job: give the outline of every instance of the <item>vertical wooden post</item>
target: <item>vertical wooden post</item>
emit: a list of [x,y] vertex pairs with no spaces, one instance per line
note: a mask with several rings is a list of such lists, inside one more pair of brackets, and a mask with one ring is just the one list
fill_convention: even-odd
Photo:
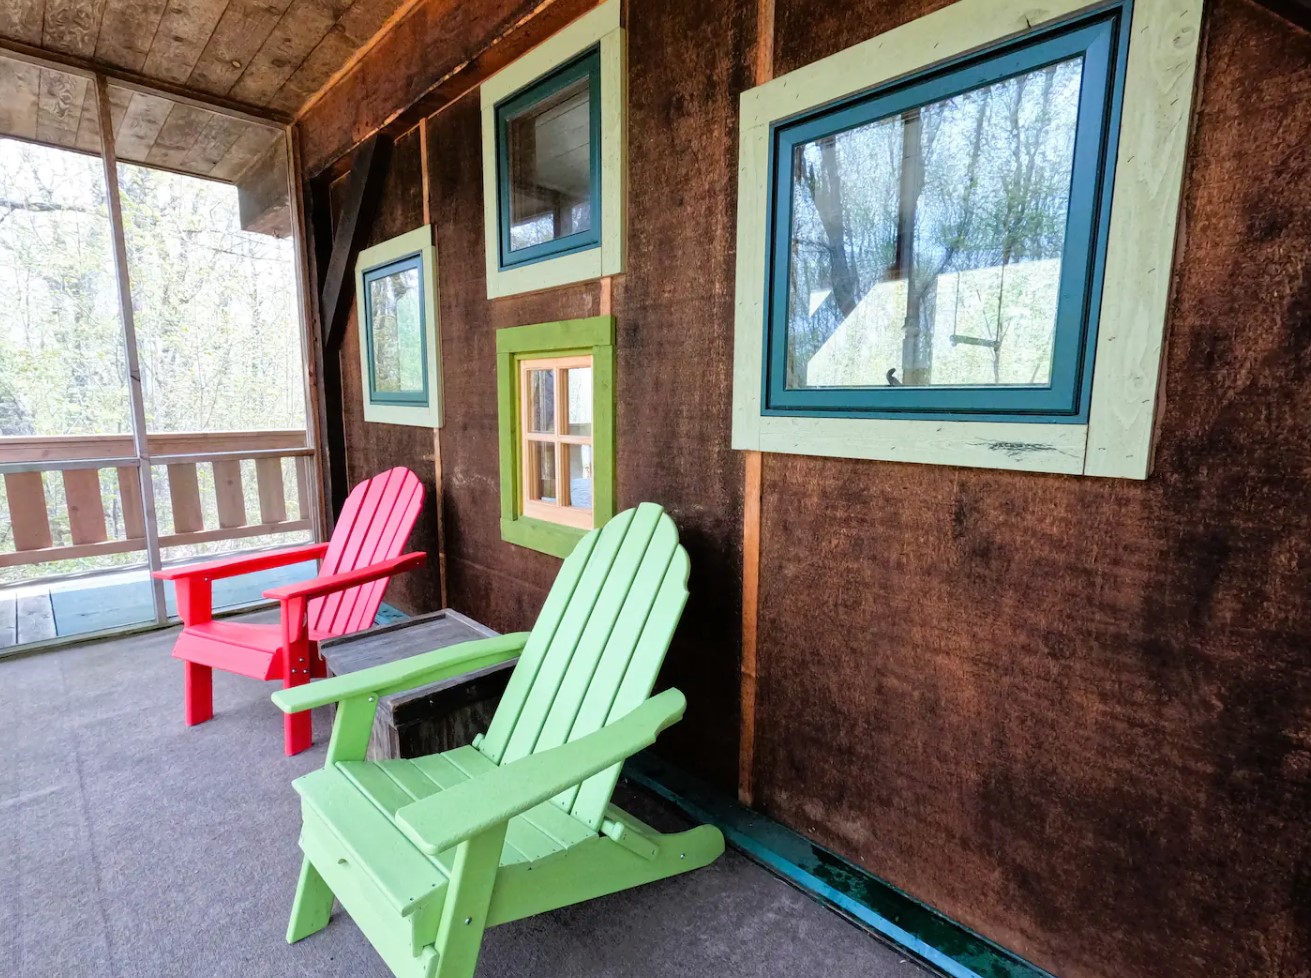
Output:
[[[757,661],[758,640],[757,636],[760,559],[761,498],[763,474],[763,453],[748,450],[744,455],[742,640],[740,679],[740,715],[738,792],[741,803],[750,807],[754,799],[753,777],[758,666]],[[775,19],[774,0],[757,0],[757,29],[754,80],[757,85],[767,83],[773,76],[774,30]]]
[[[446,562],[444,508],[444,487],[440,427],[434,427],[433,432],[434,498],[436,510],[438,545],[438,567],[440,603],[443,608],[448,607],[447,566]],[[423,222],[435,236],[435,231],[432,227],[432,212],[427,131],[427,121],[425,117],[418,125],[420,146]],[[438,355],[438,369],[442,370],[443,358]],[[444,384],[438,383],[438,390],[444,390]]]
[[[125,343],[134,447],[137,454],[148,569],[153,572],[162,567],[150,451],[146,423],[130,278],[117,171],[117,162],[107,80],[98,74],[93,77],[101,140],[101,156],[104,169],[120,317]],[[166,623],[167,615],[163,582],[152,575],[150,579],[156,623]]]

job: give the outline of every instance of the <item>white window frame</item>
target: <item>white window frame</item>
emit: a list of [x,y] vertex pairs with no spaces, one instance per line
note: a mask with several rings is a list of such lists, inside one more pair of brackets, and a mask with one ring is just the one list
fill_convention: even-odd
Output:
[[[436,273],[436,252],[432,225],[425,225],[359,252],[355,269],[357,321],[362,400],[365,422],[436,428],[442,426],[442,383],[439,352],[440,338]],[[370,397],[371,381],[369,374],[370,352],[367,348],[365,273],[415,253],[420,254],[423,283],[428,394],[427,403],[403,404],[374,402]]]
[[[532,292],[623,273],[625,266],[626,213],[626,35],[620,24],[620,0],[607,0],[493,76],[481,85],[483,173],[487,290],[489,299]],[[601,224],[599,246],[507,269],[500,268],[495,105],[593,47],[600,46],[601,98],[600,114]]]
[[839,99],[1027,34],[1098,7],[1087,0],[1052,0],[1038,8],[1025,0],[962,0],[743,93],[741,99],[732,446],[743,450],[1145,479],[1150,472],[1156,409],[1199,46],[1203,0],[1138,0],[1133,9],[1089,416],[1086,424],[952,421],[764,416],[761,411],[769,208],[770,125]]

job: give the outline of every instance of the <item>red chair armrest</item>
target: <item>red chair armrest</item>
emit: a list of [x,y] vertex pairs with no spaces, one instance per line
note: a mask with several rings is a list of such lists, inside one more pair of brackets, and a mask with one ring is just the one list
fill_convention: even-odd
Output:
[[218,579],[236,576],[322,557],[328,546],[325,542],[271,552],[238,556],[200,563],[162,569],[153,573],[154,577],[165,580],[180,580],[190,578]]
[[398,574],[421,566],[426,560],[427,554],[423,552],[412,552],[355,570],[274,588],[264,592],[264,597],[284,602],[297,598],[311,599]]

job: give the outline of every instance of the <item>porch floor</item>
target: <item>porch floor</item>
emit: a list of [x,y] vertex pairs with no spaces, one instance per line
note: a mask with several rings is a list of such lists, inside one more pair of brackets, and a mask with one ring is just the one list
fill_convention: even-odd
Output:
[[[327,711],[315,711],[316,747],[292,759],[282,756],[280,716],[267,697],[274,686],[216,673],[214,721],[189,730],[182,724],[181,665],[169,656],[176,628],[0,662],[0,713],[7,721],[0,761],[0,894],[0,974],[16,978],[257,975],[263,978],[298,975],[388,976],[389,972],[353,923],[338,909],[326,930],[292,947],[282,938],[299,864],[299,809],[289,781],[323,763],[329,723]],[[668,978],[860,975],[864,978],[920,978],[930,973],[731,850],[715,864],[692,874],[488,931],[478,978],[518,976],[646,976]],[[622,803],[663,830],[686,824],[678,813],[634,788],[621,785]]]

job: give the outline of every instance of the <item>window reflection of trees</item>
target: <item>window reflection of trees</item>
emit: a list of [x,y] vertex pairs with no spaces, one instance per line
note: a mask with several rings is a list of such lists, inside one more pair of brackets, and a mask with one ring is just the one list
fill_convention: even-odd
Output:
[[424,357],[418,269],[410,268],[374,279],[371,283],[371,325],[375,391],[388,393],[417,392],[423,389]]
[[1082,62],[1076,58],[796,147],[793,159],[793,206],[788,304],[787,385],[816,386],[1043,383],[1049,380],[1059,274],[1069,197]]

